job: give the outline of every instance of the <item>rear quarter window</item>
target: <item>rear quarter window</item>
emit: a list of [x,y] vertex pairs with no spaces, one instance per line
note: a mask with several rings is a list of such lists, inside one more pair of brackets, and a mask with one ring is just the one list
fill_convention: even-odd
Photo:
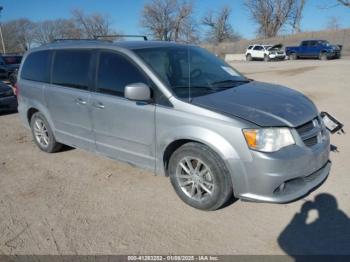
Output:
[[26,58],[22,67],[21,74],[21,78],[23,79],[41,82],[49,82],[50,63],[50,59],[51,53],[48,49],[44,51],[39,51],[31,53]]

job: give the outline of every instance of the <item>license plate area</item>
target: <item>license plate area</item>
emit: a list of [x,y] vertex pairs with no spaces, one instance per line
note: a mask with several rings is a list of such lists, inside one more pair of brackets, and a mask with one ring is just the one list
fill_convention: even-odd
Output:
[[344,125],[341,123],[336,119],[328,113],[326,112],[321,112],[321,116],[323,120],[324,124],[329,131],[333,134],[339,131],[345,132],[343,130]]

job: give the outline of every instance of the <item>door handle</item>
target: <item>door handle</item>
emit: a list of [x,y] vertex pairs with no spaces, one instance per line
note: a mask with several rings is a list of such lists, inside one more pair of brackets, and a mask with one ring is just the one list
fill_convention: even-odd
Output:
[[104,109],[105,107],[103,103],[99,102],[95,103],[94,102],[94,107],[100,109]]
[[87,103],[87,101],[86,101],[81,98],[76,98],[78,99],[75,99],[76,104],[82,105],[86,105]]

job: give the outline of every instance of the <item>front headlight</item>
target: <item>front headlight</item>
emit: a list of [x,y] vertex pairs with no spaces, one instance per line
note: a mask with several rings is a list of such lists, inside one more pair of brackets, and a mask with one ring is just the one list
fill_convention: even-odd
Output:
[[262,128],[260,129],[244,129],[243,131],[246,141],[248,145],[251,149],[263,152],[274,152],[280,150],[280,149],[289,145],[295,144],[295,141],[293,137],[289,128]]

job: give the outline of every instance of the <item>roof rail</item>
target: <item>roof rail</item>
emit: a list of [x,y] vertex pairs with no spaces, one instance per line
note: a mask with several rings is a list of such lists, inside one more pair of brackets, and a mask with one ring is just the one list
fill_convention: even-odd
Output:
[[117,34],[113,35],[97,35],[93,37],[97,40],[101,38],[116,37],[128,37],[139,38],[143,38],[144,41],[147,41],[148,40],[147,36],[143,35],[122,35]]
[[84,38],[86,39],[80,38],[82,39],[74,38],[62,38],[60,39],[55,39],[51,42],[53,43],[57,42],[70,41],[94,41],[98,40],[103,41],[107,41],[111,42],[110,40],[106,40],[93,38],[94,39],[88,38]]

